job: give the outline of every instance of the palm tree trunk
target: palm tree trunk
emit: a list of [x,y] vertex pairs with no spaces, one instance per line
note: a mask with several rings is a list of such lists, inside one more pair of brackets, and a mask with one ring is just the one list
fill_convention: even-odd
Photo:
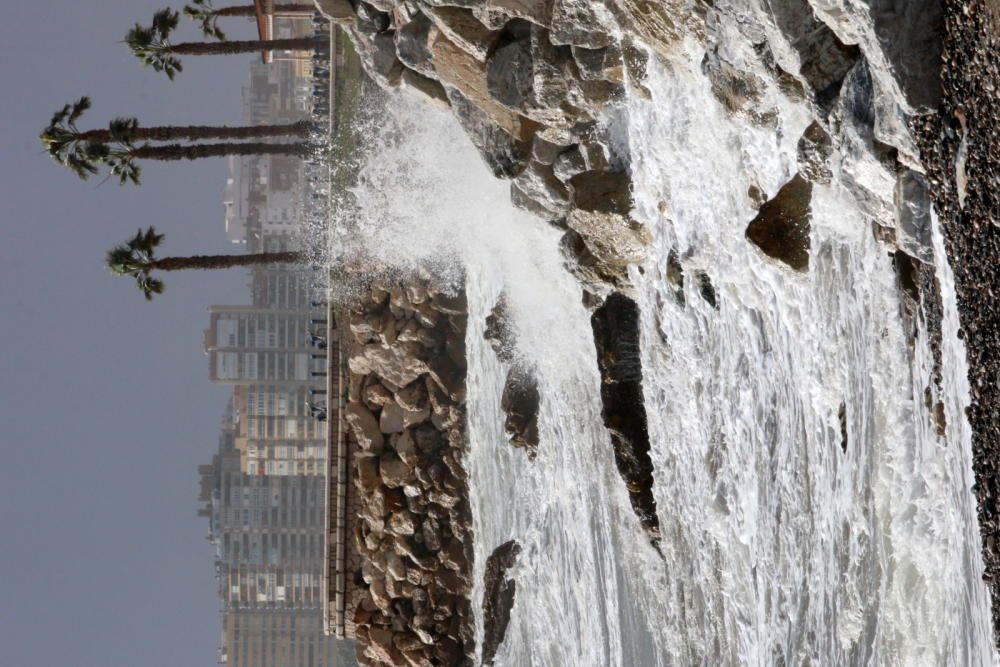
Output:
[[[256,12],[254,4],[238,6],[224,7],[216,10],[212,13],[218,17],[237,17],[244,16],[248,17],[255,16]],[[315,6],[306,4],[296,4],[276,4],[274,7],[274,14],[296,14],[311,15],[315,10]]]
[[[166,126],[145,128],[139,127],[128,134],[131,141],[165,141],[188,140],[223,139],[237,140],[244,139],[256,139],[270,137],[307,137],[311,130],[311,121],[299,121],[295,123],[251,126]],[[115,140],[110,130],[90,130],[79,134],[77,140],[109,143]]]
[[252,40],[217,42],[191,42],[172,45],[164,49],[173,54],[198,56],[205,55],[222,55],[250,53],[268,50],[288,50],[311,51],[316,44],[311,36],[302,38],[290,38],[267,40]]
[[287,155],[303,157],[309,153],[310,145],[304,142],[288,143],[223,143],[184,145],[178,144],[171,144],[156,146],[139,146],[130,151],[131,157],[138,159],[162,160],[166,161],[177,160],[186,160],[235,155]]
[[267,253],[226,255],[200,255],[184,257],[168,257],[153,261],[148,267],[152,270],[172,271],[179,270],[196,269],[205,270],[278,263],[297,263],[305,259],[305,254],[301,252],[265,252]]

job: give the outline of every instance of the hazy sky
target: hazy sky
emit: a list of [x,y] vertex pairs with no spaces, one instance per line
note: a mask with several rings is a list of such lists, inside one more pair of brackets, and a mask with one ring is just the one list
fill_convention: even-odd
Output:
[[[3,111],[0,121],[0,433],[3,454],[0,463],[0,578],[0,665],[22,667],[192,666],[214,664],[219,637],[218,607],[206,521],[196,517],[199,463],[208,462],[215,449],[226,390],[210,384],[201,344],[209,304],[247,302],[245,272],[167,275],[167,293],[147,304],[129,280],[111,277],[102,265],[104,251],[148,223],[167,233],[165,254],[232,251],[224,236],[222,200],[227,168],[224,159],[185,164],[145,164],[142,188],[83,182],[42,154],[37,134],[57,107],[86,93],[95,105],[80,124],[84,128],[103,126],[115,115],[137,115],[142,124],[239,123],[241,93],[251,56],[185,59],[185,70],[174,83],[140,66],[119,41],[132,22],[146,21],[166,0],[6,0],[0,71]],[[198,39],[193,26],[184,25],[182,36]]]

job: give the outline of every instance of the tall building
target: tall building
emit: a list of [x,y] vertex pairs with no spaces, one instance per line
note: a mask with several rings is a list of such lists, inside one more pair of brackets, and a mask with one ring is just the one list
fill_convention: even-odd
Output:
[[321,626],[324,519],[324,478],[313,475],[273,476],[248,474],[241,470],[240,453],[236,446],[239,417],[230,403],[219,442],[219,449],[211,464],[200,466],[201,486],[199,498],[204,504],[197,514],[210,519],[209,541],[215,546],[215,569],[222,612],[222,640],[218,662],[243,667],[340,667],[354,664],[353,648],[325,636]]

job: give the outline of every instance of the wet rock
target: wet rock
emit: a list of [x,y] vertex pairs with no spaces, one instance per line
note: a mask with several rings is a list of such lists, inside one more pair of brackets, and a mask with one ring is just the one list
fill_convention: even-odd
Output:
[[437,73],[429,47],[430,33],[435,30],[434,24],[426,15],[419,13],[410,21],[395,31],[395,43],[398,59],[408,68],[428,78],[437,79]]
[[523,195],[537,204],[545,213],[547,217],[558,218],[564,215],[570,208],[569,194],[565,186],[555,176],[551,167],[535,162],[530,162],[527,168],[515,179],[514,184]]
[[488,89],[486,65],[459,48],[438,31],[430,36],[429,47],[433,56],[438,78],[446,87],[455,89],[470,103],[479,109],[499,128],[519,141],[530,141],[537,129],[537,124],[504,107],[493,99]]
[[469,138],[479,151],[484,161],[497,178],[513,178],[523,172],[531,157],[531,141],[518,139],[494,123],[493,119],[468,101],[461,93],[453,89],[448,95],[456,117]]
[[617,44],[612,44],[606,47],[597,49],[590,49],[577,46],[573,46],[571,52],[581,78],[588,81],[593,80],[607,81],[619,84],[624,83],[625,79],[624,61],[621,49]]
[[499,33],[484,26],[473,14],[469,9],[458,7],[448,6],[428,7],[424,11],[438,28],[449,40],[479,61],[485,61],[487,55],[497,40]]
[[546,26],[550,23],[551,15],[551,0],[485,0],[485,9],[507,17],[502,21],[505,25],[511,18],[522,19],[541,26]]
[[771,0],[769,4],[777,27],[782,31],[800,58],[800,75],[810,86],[821,106],[827,106],[836,98],[843,80],[860,56],[860,49],[855,45],[846,45],[835,35],[833,31],[816,17],[811,6],[800,0]]
[[896,240],[901,250],[925,263],[933,263],[932,225],[931,214],[931,196],[929,184],[923,175],[915,171],[907,169],[898,174],[895,192],[896,230]]
[[618,22],[625,33],[636,36],[662,55],[669,57],[673,54],[677,46],[683,39],[685,32],[685,17],[691,16],[691,10],[680,0],[618,0],[609,6],[615,11]]
[[403,89],[411,91],[423,97],[425,101],[440,109],[446,109],[451,105],[446,90],[438,81],[420,74],[412,70],[405,68],[401,75],[400,84]]
[[659,540],[659,522],[652,490],[653,473],[642,383],[642,373],[639,345],[639,309],[634,301],[621,293],[613,292],[592,315],[591,322],[601,378],[602,417],[611,437],[617,469],[627,487],[631,504],[641,524],[656,545]]
[[516,343],[508,310],[507,298],[505,293],[501,293],[489,316],[487,316],[484,337],[500,361],[506,363],[512,362]]
[[538,417],[540,402],[537,380],[531,372],[521,367],[515,367],[508,373],[501,399],[501,406],[506,414],[505,430],[510,442],[515,448],[524,448],[530,460],[535,459],[539,442]]
[[832,140],[828,133],[814,120],[805,130],[797,145],[797,159],[799,171],[803,178],[813,183],[822,184],[828,184],[832,178],[832,172],[828,164],[832,153]]
[[755,107],[759,104],[763,96],[764,82],[753,73],[736,67],[724,60],[717,49],[706,53],[701,64],[702,71],[710,81],[712,93],[730,113],[739,113]]
[[485,566],[483,603],[484,633],[482,656],[483,664],[492,666],[497,650],[504,640],[515,598],[516,582],[507,576],[507,572],[515,565],[520,551],[520,546],[513,539],[496,548],[488,558]]
[[525,112],[533,103],[534,85],[534,73],[530,37],[526,35],[522,38],[510,41],[498,47],[486,62],[486,80],[488,93],[496,102],[509,109],[519,112]]
[[565,266],[577,279],[588,293],[602,297],[614,289],[629,289],[630,285],[627,272],[624,268],[606,265],[593,254],[582,236],[574,230],[568,230],[560,240],[560,250],[566,260]]
[[748,226],[746,232],[746,237],[767,256],[778,260],[797,271],[806,272],[809,266],[811,201],[812,185],[798,174],[783,186],[774,197],[762,206],[758,214]]
[[364,27],[360,23],[347,29],[347,33],[351,38],[359,55],[366,65],[366,72],[382,86],[388,88],[394,87],[399,84],[403,69],[403,63],[398,59],[393,35],[389,33],[372,34],[364,31]]
[[348,0],[314,0],[315,5],[324,18],[334,24],[348,24],[353,23],[358,19],[353,6]]
[[718,308],[717,294],[710,277],[707,273],[700,271],[694,274],[698,284],[699,294],[704,301],[717,310]]
[[612,43],[615,27],[615,20],[601,2],[590,0],[553,0],[550,26],[552,43],[558,45],[574,45],[586,48],[595,49],[607,47]]
[[840,429],[841,441],[841,448],[844,453],[846,453],[848,448],[848,429],[846,407],[846,403],[842,402],[841,403],[838,410],[838,420]]

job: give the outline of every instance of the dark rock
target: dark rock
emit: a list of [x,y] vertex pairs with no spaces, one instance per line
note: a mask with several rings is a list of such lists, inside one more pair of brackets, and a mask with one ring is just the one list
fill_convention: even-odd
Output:
[[821,106],[827,106],[835,99],[845,77],[860,56],[860,49],[855,45],[846,45],[837,38],[833,31],[816,17],[810,4],[803,0],[770,0],[769,5],[778,28],[782,31],[800,58],[800,74],[811,87]]
[[501,362],[512,363],[516,343],[508,310],[507,298],[505,293],[501,293],[495,305],[486,319],[484,337]]
[[516,592],[516,582],[506,574],[516,563],[521,548],[516,541],[511,540],[496,548],[488,558],[485,566],[483,603],[484,633],[482,656],[484,665],[492,665],[497,651],[505,637]]
[[763,205],[755,218],[747,227],[746,237],[766,255],[782,262],[797,271],[807,271],[809,266],[811,201],[812,185],[798,174],[783,186],[773,198]]
[[505,107],[517,111],[526,110],[533,102],[534,84],[533,80],[534,76],[530,36],[504,44],[498,48],[487,61],[486,74],[487,89],[492,98]]
[[531,157],[532,141],[517,139],[496,125],[490,117],[468,101],[463,95],[453,88],[447,94],[456,117],[469,138],[479,151],[484,161],[497,178],[513,178],[523,172]]
[[832,151],[832,141],[830,136],[818,122],[814,121],[805,130],[797,145],[797,160],[800,174],[808,181],[820,184],[828,184],[832,177],[832,172],[828,164]]
[[395,43],[399,60],[410,69],[426,77],[437,79],[437,73],[429,47],[429,36],[434,27],[433,22],[425,15],[421,13],[395,31]]
[[653,492],[653,468],[649,453],[650,447],[643,394],[639,334],[639,309],[634,301],[621,293],[615,292],[608,296],[603,305],[592,314],[591,321],[601,379],[602,417],[611,437],[618,470],[627,487],[631,504],[642,525],[656,545],[660,539],[659,524]]
[[515,447],[525,449],[530,461],[535,459],[539,442],[538,417],[540,398],[536,379],[532,373],[526,369],[516,366],[508,372],[501,400],[501,407],[506,412],[505,430],[511,444]]

